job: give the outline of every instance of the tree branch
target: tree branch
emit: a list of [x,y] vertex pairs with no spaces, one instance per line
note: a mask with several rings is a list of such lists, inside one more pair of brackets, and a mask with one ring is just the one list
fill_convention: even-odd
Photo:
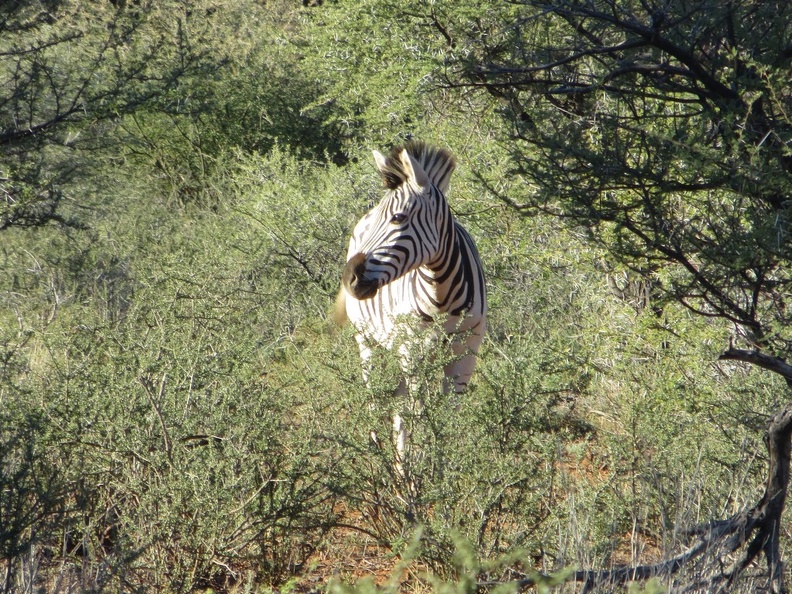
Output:
[[[681,554],[656,564],[617,567],[609,570],[578,570],[568,575],[569,580],[584,584],[582,592],[587,593],[602,585],[619,585],[631,581],[642,581],[654,577],[669,577],[681,574],[683,569],[693,566],[689,579],[693,579],[707,591],[723,591],[723,585],[732,586],[743,571],[761,552],[765,553],[768,570],[766,591],[781,594],[786,593],[778,538],[789,480],[792,421],[792,401],[773,416],[768,425],[765,441],[769,453],[768,470],[764,494],[757,504],[724,520],[718,520],[694,527],[680,534],[696,538],[696,542]],[[547,574],[538,573],[510,583],[522,590],[551,579]],[[743,546],[743,551],[729,568],[725,568],[726,559]],[[691,584],[680,581],[673,590],[686,591]],[[493,587],[501,582],[482,582],[479,587]]]
[[555,13],[566,18],[579,17],[591,18],[601,22],[607,23],[625,32],[637,35],[648,44],[675,58],[687,67],[695,78],[700,81],[709,92],[713,100],[741,102],[740,95],[712,76],[696,57],[689,51],[675,44],[667,38],[662,36],[659,27],[649,27],[642,24],[637,20],[625,20],[598,10],[558,3],[532,2],[533,5],[546,11]]
[[773,356],[762,353],[757,350],[750,350],[738,349],[731,346],[719,356],[719,360],[735,360],[750,363],[778,374],[785,378],[788,383],[792,384],[792,366],[781,359]]

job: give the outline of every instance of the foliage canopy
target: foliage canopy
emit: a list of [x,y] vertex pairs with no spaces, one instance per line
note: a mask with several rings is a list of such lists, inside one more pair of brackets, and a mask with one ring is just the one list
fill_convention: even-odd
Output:
[[485,22],[466,38],[466,55],[453,63],[447,74],[449,85],[482,88],[505,103],[504,117],[510,125],[515,172],[525,179],[529,190],[512,201],[519,210],[543,209],[582,225],[621,262],[652,282],[654,296],[676,300],[701,316],[725,318],[736,326],[736,343],[767,352],[774,361],[767,364],[788,379],[792,377],[783,363],[792,348],[789,305],[791,248],[789,224],[792,184],[791,124],[792,90],[788,75],[792,54],[791,7],[785,2],[680,2],[660,3],[564,0],[553,2],[518,2],[519,13],[512,27],[501,21]]

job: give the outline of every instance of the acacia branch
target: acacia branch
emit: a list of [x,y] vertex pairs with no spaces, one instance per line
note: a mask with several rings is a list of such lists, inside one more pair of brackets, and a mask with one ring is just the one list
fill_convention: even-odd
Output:
[[781,359],[773,356],[762,353],[757,350],[752,350],[738,349],[731,346],[719,356],[719,360],[732,360],[746,362],[779,374],[786,379],[788,383],[792,383],[792,366]]
[[675,44],[661,34],[660,27],[650,27],[642,24],[636,19],[625,20],[598,10],[576,5],[572,6],[563,2],[554,3],[538,2],[530,2],[535,6],[543,10],[555,13],[567,19],[578,17],[590,18],[600,22],[607,23],[626,33],[633,33],[648,44],[675,58],[682,64],[688,68],[694,78],[700,81],[709,92],[712,99],[732,101],[741,103],[740,95],[712,76],[692,52]]

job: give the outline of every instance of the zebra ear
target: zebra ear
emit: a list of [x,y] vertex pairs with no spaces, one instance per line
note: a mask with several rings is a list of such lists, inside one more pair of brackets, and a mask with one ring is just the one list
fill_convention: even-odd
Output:
[[379,170],[382,174],[386,173],[387,166],[387,162],[385,157],[377,150],[372,150],[373,154],[376,165]]
[[408,181],[414,185],[420,187],[425,187],[431,184],[426,173],[418,161],[417,161],[404,149],[402,151],[400,156],[403,168],[406,174]]

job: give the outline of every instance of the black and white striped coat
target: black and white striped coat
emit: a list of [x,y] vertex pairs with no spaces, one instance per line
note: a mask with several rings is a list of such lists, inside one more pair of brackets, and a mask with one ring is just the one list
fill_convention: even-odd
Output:
[[[445,195],[456,162],[448,152],[411,141],[400,149],[394,149],[387,158],[374,150],[375,161],[386,185],[386,193],[382,200],[356,224],[351,238],[337,306],[345,309],[346,315],[355,328],[365,370],[374,344],[399,349],[405,371],[409,368],[409,345],[394,342],[414,325],[401,323],[405,316],[420,319],[426,327],[435,319],[442,320],[442,327],[449,340],[455,358],[445,368],[446,390],[464,391],[476,365],[476,356],[485,331],[487,306],[485,282],[479,255],[470,234],[452,217]],[[407,389],[403,381],[399,390]]]

